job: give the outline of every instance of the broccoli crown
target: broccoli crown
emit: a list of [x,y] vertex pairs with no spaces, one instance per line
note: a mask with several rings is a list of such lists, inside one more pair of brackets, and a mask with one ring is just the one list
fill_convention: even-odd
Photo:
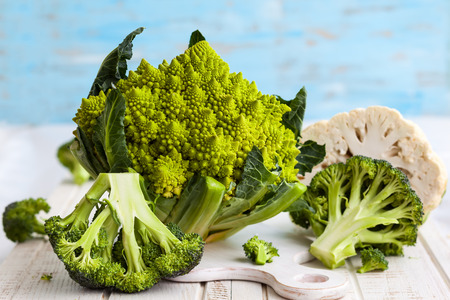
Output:
[[[94,182],[92,186],[70,214],[64,218],[57,216],[46,219],[45,228],[54,251],[64,264],[71,278],[83,286],[91,288],[104,288],[111,287],[127,293],[137,292],[150,288],[161,279],[185,274],[198,264],[203,254],[204,242],[198,234],[193,233],[185,234],[175,225],[164,225],[153,212],[140,183],[140,175],[136,173],[101,173]],[[109,198],[102,198],[103,194],[109,190]],[[97,208],[91,222],[90,215]]]
[[392,166],[389,162],[382,160],[377,160],[362,156],[354,156],[343,163],[331,165],[314,176],[307,191],[300,201],[296,204],[297,210],[290,213],[292,219],[295,223],[307,228],[311,226],[318,237],[311,245],[310,252],[328,267],[333,268],[342,265],[347,257],[355,255],[357,249],[371,246],[380,250],[386,255],[403,255],[403,245],[414,245],[416,241],[418,226],[422,224],[423,209],[421,201],[409,184],[408,179],[402,171]]
[[272,258],[275,256],[279,256],[278,249],[273,246],[272,243],[261,239],[256,235],[251,238],[242,246],[244,250],[246,257],[254,262],[259,265],[264,265],[265,263],[269,263],[273,261]]
[[[240,179],[248,153],[256,145],[262,152],[267,169],[282,168],[281,178],[289,182],[297,181],[296,157],[299,153],[294,133],[282,124],[282,116],[291,109],[271,95],[264,95],[258,91],[255,83],[244,79],[241,73],[230,73],[229,67],[210,46],[205,40],[195,44],[169,63],[164,60],[156,69],[143,59],[136,71],[130,71],[128,78],[118,81],[116,86],[124,95],[126,102],[126,109],[124,123],[128,151],[134,169],[145,177],[151,184],[154,191],[168,198],[180,194],[185,184],[196,173],[213,177],[228,187],[231,182],[236,182]],[[74,120],[87,135],[92,135],[98,117],[105,107],[106,95],[102,92],[83,100]]]
[[45,235],[45,231],[43,222],[39,220],[36,216],[40,211],[49,212],[50,207],[44,198],[31,198],[13,202],[6,206],[2,216],[3,228],[7,238],[14,242],[23,242],[29,239],[33,238],[33,234]]
[[380,250],[376,248],[370,247],[363,249],[360,251],[362,263],[362,266],[356,271],[359,273],[365,273],[371,271],[377,270],[381,270],[383,271],[388,269],[388,262],[385,258],[385,257],[384,253]]

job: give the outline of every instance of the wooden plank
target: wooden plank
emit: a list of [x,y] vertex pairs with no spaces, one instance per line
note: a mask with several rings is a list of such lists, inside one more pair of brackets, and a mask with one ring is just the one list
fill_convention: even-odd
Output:
[[231,281],[231,291],[232,299],[236,300],[243,299],[263,299],[263,288],[261,284],[256,282],[236,280]]
[[[18,299],[40,299],[44,300],[49,299],[101,299],[105,299],[107,295],[102,291],[84,288],[71,279],[68,275],[63,265],[54,253],[51,245],[47,242],[40,241],[40,245],[38,245],[37,250],[33,258],[33,262],[29,266],[21,279],[20,284],[13,286],[15,292],[11,298]],[[41,276],[44,274],[52,274],[52,281],[41,280]]]
[[[90,300],[92,295],[90,291],[86,291],[70,279],[62,264],[54,253],[49,243],[44,239],[34,239],[23,243],[17,244],[13,250],[0,267],[0,299],[47,299],[54,296],[60,299],[61,295],[75,297],[84,296],[82,297]],[[85,186],[81,187],[70,184],[61,184],[47,200],[51,206],[51,215],[64,214],[73,209],[73,203],[85,192]],[[52,273],[54,277],[51,282],[43,281],[40,278],[43,273],[47,274]],[[97,291],[98,297],[103,297]]]
[[203,300],[230,300],[234,298],[232,298],[231,289],[231,280],[226,280],[222,281],[214,281],[206,282],[205,285],[205,292],[204,290]]
[[[7,258],[0,266],[0,285],[3,286],[8,280],[12,280],[12,282],[17,282],[23,275],[26,271],[24,267],[29,265],[34,262],[33,259],[33,254],[38,251],[39,251],[43,244],[43,240],[35,239],[16,245],[14,249]],[[70,198],[78,191],[78,187],[71,185],[60,185],[48,200],[49,203],[52,207],[51,212],[59,213],[64,205],[64,201],[58,201],[60,195],[66,195]]]
[[[392,299],[447,299],[450,294],[450,290],[439,271],[434,264],[422,242],[419,239],[415,247],[406,247],[404,251],[405,255],[402,257],[388,257],[389,263],[389,270],[382,272],[370,272],[363,274],[357,274],[358,283],[365,300]],[[355,267],[355,271],[361,264],[359,257],[352,257],[351,262]]]
[[[203,293],[203,288],[201,283],[176,283],[168,281],[163,280],[149,290],[143,291],[139,293],[139,297],[152,299],[153,300],[169,300],[173,299],[182,300],[201,300]],[[136,294],[127,294],[114,292],[110,295],[109,300],[119,300],[136,299]]]
[[440,229],[441,226],[445,226],[445,224],[441,225],[437,223],[432,219],[428,219],[425,223],[420,229],[419,234],[419,239],[426,249],[430,257],[436,266],[439,271],[441,276],[445,281],[447,286],[450,287],[450,235],[444,235]]

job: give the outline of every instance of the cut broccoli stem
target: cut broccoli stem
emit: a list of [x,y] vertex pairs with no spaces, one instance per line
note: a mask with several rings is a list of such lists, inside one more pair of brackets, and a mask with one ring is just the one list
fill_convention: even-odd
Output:
[[108,190],[109,186],[108,178],[102,172],[97,178],[93,184],[84,196],[76,206],[73,212],[66,217],[59,221],[59,225],[65,226],[69,225],[78,227],[81,231],[87,228],[90,214],[104,193]]
[[[139,226],[144,226],[151,241],[160,245],[164,249],[165,253],[169,253],[175,244],[181,243],[155,215],[148,205],[139,185],[139,174],[127,173],[122,176],[115,174],[109,174],[111,186],[111,191],[109,199],[109,205],[115,207],[116,215],[122,225],[123,231],[123,240],[125,250],[130,239],[135,240],[135,219],[139,220]],[[140,256],[139,249],[141,247],[133,245],[132,249],[138,253],[132,256]]]
[[[124,292],[135,292],[150,288],[161,279],[185,274],[198,264],[203,253],[204,243],[198,234],[185,234],[175,225],[167,226],[162,223],[153,212],[151,204],[141,183],[141,176],[137,173],[103,173],[98,176],[92,187],[81,200],[73,212],[67,217],[62,219],[57,215],[46,220],[45,227],[55,252],[64,263],[67,270],[72,278],[81,285],[92,288],[102,288],[113,287]],[[93,217],[93,221],[89,224],[89,218],[96,205],[97,210]],[[101,198],[109,190],[109,197]]]
[[[125,174],[108,174],[111,185],[111,190],[108,204],[115,210],[117,219],[122,225],[122,241],[127,264],[135,272],[139,273],[139,270],[146,271],[156,266],[157,270],[163,278],[181,275],[190,271],[198,262],[203,251],[203,242],[198,234],[188,234],[184,235],[181,230],[173,228],[179,235],[183,235],[181,240],[167,227],[158,219],[149,206],[139,184],[139,173],[127,173]],[[136,238],[137,236],[141,237],[143,241],[150,241],[161,248],[162,255],[156,258],[150,267],[143,261],[142,254],[142,250]]]
[[237,227],[226,230],[224,230],[216,232],[210,232],[210,233],[206,239],[205,241],[208,243],[216,241],[223,240],[233,235],[246,227],[244,226],[240,227]]
[[359,232],[362,230],[376,226],[379,224],[393,224],[398,223],[397,218],[390,219],[379,217],[375,214],[358,218],[361,213],[366,214],[367,212],[363,206],[349,210],[348,208],[339,220],[334,221],[333,226],[328,225],[320,236],[311,244],[310,251],[314,256],[320,260],[329,268],[333,269],[344,264],[346,258],[357,254],[355,246],[360,240],[359,235],[354,234]]
[[111,252],[112,254],[112,249],[119,230],[120,224],[117,223],[114,219],[112,215],[109,215],[109,216],[103,223],[102,229],[105,231],[107,239],[106,240],[106,244],[105,248],[102,252],[102,258],[106,261],[111,261],[112,257]]
[[258,249],[257,254],[255,261],[256,264],[260,265],[264,265],[268,260],[266,252],[266,246],[262,243],[258,245]]
[[83,251],[86,255],[90,255],[91,247],[98,242],[98,236],[106,220],[109,218],[110,214],[109,208],[105,208],[96,218],[96,221],[91,224],[86,230],[80,239],[73,243],[73,248],[83,247]]
[[335,168],[320,178],[320,183],[328,187],[328,197],[329,209],[328,225],[332,227],[335,222],[341,217],[342,213],[342,202],[348,200],[341,196],[347,191],[350,186],[348,182],[344,172],[339,168]]
[[211,177],[207,176],[200,176],[196,175],[191,180],[181,195],[179,200],[173,209],[171,215],[164,221],[177,224],[183,232],[194,232],[205,238],[208,234],[209,225],[220,207],[226,189],[224,185]]
[[228,230],[232,228],[242,228],[249,225],[258,223],[271,218],[275,216],[286,209],[306,191],[306,186],[299,182],[293,183],[287,183],[284,181],[279,184],[278,188],[271,197],[251,210],[249,214],[240,214],[236,216],[230,217],[213,224],[210,228],[212,232],[217,231]]
[[217,215],[214,220],[214,223],[218,223],[227,218],[241,214],[249,210],[263,200],[267,193],[268,193],[273,189],[273,185],[279,177],[278,173],[269,171],[264,164],[263,156],[259,148],[255,146],[248,154],[241,180],[236,186],[235,197],[223,202],[221,207]]
[[[318,237],[311,245],[310,253],[323,262],[325,266],[333,269],[344,264],[346,258],[355,255],[357,249],[372,245],[387,255],[397,255],[402,254],[402,245],[414,245],[417,235],[417,226],[422,223],[422,206],[420,200],[411,188],[404,174],[399,170],[394,168],[386,161],[372,159],[360,156],[354,156],[345,163],[335,164],[318,173],[313,179],[305,201],[306,208],[311,203],[311,211],[296,205],[302,212],[292,217],[306,217],[308,221],[298,222],[300,224],[321,223],[327,221],[324,232],[314,231]],[[320,209],[328,210],[328,214],[323,214]],[[322,195],[326,195],[325,202]]]
[[38,222],[37,221],[34,227],[34,232],[39,234],[44,235],[46,234],[45,229],[43,225],[44,224],[42,224]]
[[[380,193],[379,188],[383,178],[378,173],[362,201],[360,199],[360,205],[349,208],[348,207],[342,215],[342,201],[347,201],[343,195],[349,186],[345,182],[345,176],[343,180],[336,180],[336,178],[332,178],[328,195],[330,205],[329,216],[329,223],[322,234],[311,244],[310,252],[328,267],[333,269],[344,264],[346,258],[357,254],[355,245],[360,242],[360,237],[354,234],[362,230],[382,224],[386,225],[399,223],[397,219],[385,217],[378,211],[385,206],[386,199],[395,191],[390,183],[383,188]],[[349,203],[356,203],[356,199],[361,196],[361,188],[356,188],[351,190]],[[359,171],[358,175],[363,175]],[[340,171],[337,167],[335,170]]]

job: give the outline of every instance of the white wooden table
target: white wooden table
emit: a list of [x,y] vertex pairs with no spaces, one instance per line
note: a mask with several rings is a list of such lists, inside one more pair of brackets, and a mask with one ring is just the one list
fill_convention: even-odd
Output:
[[[252,300],[265,299],[282,299],[271,287],[250,281],[230,280],[195,283],[180,283],[164,281],[147,291],[131,295],[112,292],[108,290],[90,290],[81,287],[70,279],[61,263],[53,252],[49,243],[41,239],[36,239],[15,246],[3,237],[0,240],[0,254],[4,254],[3,261],[0,265],[0,299],[160,299],[164,300],[179,299],[248,299]],[[450,299],[450,224],[448,216],[450,215],[449,195],[446,195],[443,203],[420,229],[419,239],[416,246],[405,248],[405,257],[389,257],[389,271],[357,274],[356,270],[360,263],[359,258],[351,259],[345,266],[332,271],[344,275],[348,282],[348,290],[342,299]],[[8,152],[0,147],[0,192],[10,197],[16,195],[21,198],[21,191],[27,193],[27,197],[46,196],[52,207],[51,214],[60,214],[64,215],[72,210],[74,205],[82,196],[87,186],[78,187],[61,179],[62,170],[57,168],[57,163],[45,161],[54,155],[54,150],[50,151],[44,147],[40,152],[38,145],[43,142],[42,135],[54,134],[53,144],[64,141],[67,128],[45,128],[44,130],[32,128],[4,128],[0,127],[0,139],[9,137],[10,144],[6,143]],[[450,119],[421,119],[417,121],[423,128],[435,149],[445,162],[449,170],[450,163],[450,140],[447,132],[450,127]],[[9,175],[4,172],[15,164],[36,160],[33,158],[25,158],[17,153],[26,145],[40,153],[42,159],[38,164],[38,168],[50,164],[49,169],[30,170],[28,177],[24,177],[22,187],[12,179],[7,181]],[[316,259],[304,264],[313,268],[324,269]],[[40,280],[41,275],[51,273],[54,278],[50,281]],[[29,139],[28,143],[13,139],[17,136]],[[39,194],[31,193],[29,189],[44,192]],[[47,177],[55,173],[56,178]],[[34,151],[24,151],[28,155]],[[65,199],[61,199],[61,195],[65,195]],[[44,186],[51,190],[45,191]],[[13,201],[8,197],[7,202]],[[2,202],[2,209],[6,203]]]
[[[83,288],[70,279],[62,264],[53,252],[49,242],[43,239],[35,239],[15,246],[13,250],[0,267],[0,299],[140,299],[146,298],[166,300],[171,299],[247,299],[251,300],[264,299],[282,299],[271,287],[254,282],[229,280],[198,283],[161,282],[149,290],[136,294],[124,294],[101,290],[91,290]],[[388,271],[357,274],[356,269],[360,262],[356,257],[348,262],[346,266],[333,271],[344,275],[349,283],[348,290],[342,299],[447,299],[450,294],[449,278],[450,272],[450,237],[442,235],[435,222],[431,218],[420,230],[420,236],[416,246],[406,248],[405,257],[389,257],[390,264]],[[73,209],[74,205],[82,196],[87,189],[88,185],[80,187],[69,183],[60,185],[48,199],[52,207],[52,213],[65,215]],[[322,270],[323,268],[318,261],[314,260],[304,265]],[[44,274],[53,274],[53,279],[49,281],[39,279]],[[273,264],[278,263],[275,257]],[[60,201],[65,198],[66,202]]]

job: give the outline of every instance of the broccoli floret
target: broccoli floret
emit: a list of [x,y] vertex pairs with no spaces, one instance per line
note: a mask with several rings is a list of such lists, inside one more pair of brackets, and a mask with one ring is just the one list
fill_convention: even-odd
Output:
[[383,271],[388,269],[388,262],[385,258],[385,257],[384,253],[380,250],[376,248],[371,247],[367,247],[369,248],[363,249],[360,252],[362,263],[362,267],[361,267],[356,271],[359,273],[364,273],[376,270],[381,270]]
[[30,198],[24,200],[13,202],[6,206],[3,215],[3,228],[7,238],[14,242],[23,242],[29,239],[33,238],[34,234],[45,235],[44,222],[39,220],[36,216],[40,211],[49,212],[50,206],[44,198]]
[[57,157],[60,163],[69,170],[72,175],[73,183],[80,185],[84,183],[90,179],[90,175],[82,166],[78,161],[73,155],[70,150],[70,146],[73,142],[73,140],[65,143],[58,148],[57,153]]
[[54,278],[53,277],[52,273],[46,273],[42,275],[40,279],[46,281],[50,281]]
[[[64,218],[57,216],[49,218],[45,224],[45,228],[55,252],[64,264],[71,278],[83,286],[91,288],[104,288],[111,287],[121,291],[130,293],[144,290],[150,288],[161,279],[182,275],[187,273],[199,263],[204,250],[204,242],[198,234],[193,233],[185,234],[173,225],[166,226],[155,215],[146,193],[142,187],[139,173],[101,173],[94,182],[92,186],[70,214]],[[109,198],[101,197],[109,190]],[[95,209],[93,220],[90,223],[90,216]]]
[[386,255],[403,255],[403,246],[416,244],[418,226],[422,224],[423,218],[422,202],[410,186],[407,178],[404,173],[385,160],[377,160],[362,156],[354,156],[345,163],[340,163],[331,165],[314,176],[307,191],[295,206],[299,209],[290,213],[292,220],[297,224],[306,228],[311,226],[317,238],[311,245],[310,252],[329,268],[335,268],[344,264],[346,258],[355,255],[357,250],[363,248],[371,246],[380,250]]
[[267,263],[271,263],[273,261],[272,258],[279,255],[278,253],[278,249],[273,246],[272,243],[261,239],[256,235],[255,235],[246,242],[243,246],[244,251],[247,258],[248,258],[254,262],[259,265],[263,265]]

